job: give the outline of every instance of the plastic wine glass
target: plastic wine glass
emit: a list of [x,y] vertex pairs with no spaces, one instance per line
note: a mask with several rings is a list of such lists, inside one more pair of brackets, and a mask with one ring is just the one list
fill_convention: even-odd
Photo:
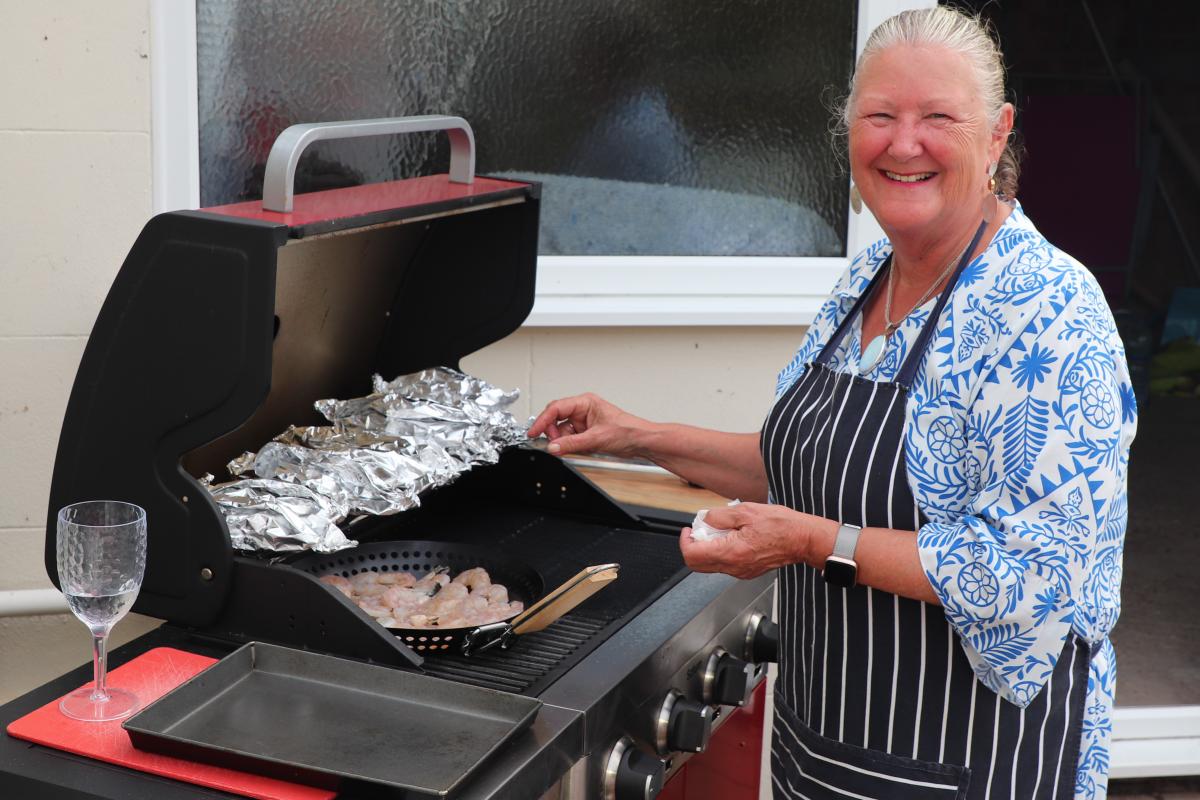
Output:
[[59,511],[57,519],[57,563],[60,585],[71,611],[92,631],[94,682],[62,698],[59,709],[70,718],[86,721],[106,721],[124,718],[140,708],[138,698],[131,691],[107,686],[107,639],[112,628],[132,607],[142,583],[146,557],[146,513],[140,506],[118,501],[87,501],[66,506]]

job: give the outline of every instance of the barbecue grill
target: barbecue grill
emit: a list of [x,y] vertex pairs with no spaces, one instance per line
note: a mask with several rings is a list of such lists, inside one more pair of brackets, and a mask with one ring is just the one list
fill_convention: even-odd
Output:
[[[79,498],[116,497],[143,505],[149,517],[148,563],[135,611],[167,621],[162,628],[112,655],[114,665],[161,643],[220,656],[247,642],[261,642],[415,671],[466,684],[539,698],[544,704],[531,728],[498,754],[455,797],[650,797],[689,760],[742,705],[761,711],[764,663],[773,659],[770,581],[690,574],[682,564],[676,540],[681,519],[619,505],[567,464],[536,449],[510,448],[496,464],[477,468],[422,498],[421,507],[397,516],[357,519],[348,534],[367,546],[402,539],[499,550],[539,571],[550,589],[588,565],[619,562],[620,578],[543,631],[518,637],[512,647],[475,653],[416,651],[306,569],[303,558],[233,552],[223,516],[198,478],[293,425],[321,424],[312,406],[315,399],[366,395],[373,372],[388,378],[434,366],[457,367],[461,358],[517,330],[533,306],[540,192],[536,184],[476,177],[471,129],[459,118],[435,117],[297,126],[281,135],[268,162],[263,201],[157,215],[144,227],[112,286],[84,352],[63,424],[51,488],[46,543],[46,569],[56,585],[54,510]],[[300,152],[313,139],[445,129],[452,139],[450,174],[293,196],[292,181]],[[209,797],[180,784],[150,786],[137,773],[97,769],[83,759],[64,767],[49,751],[0,740],[0,781],[29,787],[29,797]],[[85,680],[76,671],[0,709],[4,723]]]

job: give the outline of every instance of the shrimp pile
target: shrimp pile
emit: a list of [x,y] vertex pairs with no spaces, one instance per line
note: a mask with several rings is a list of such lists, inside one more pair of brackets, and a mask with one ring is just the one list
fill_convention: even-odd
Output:
[[323,576],[319,580],[339,590],[382,625],[391,628],[409,628],[448,629],[470,627],[506,619],[525,610],[522,602],[509,600],[507,588],[500,584],[493,584],[487,571],[480,567],[465,570],[451,579],[447,567],[437,567],[421,578],[404,571],[386,572],[365,571],[348,578],[338,575]]

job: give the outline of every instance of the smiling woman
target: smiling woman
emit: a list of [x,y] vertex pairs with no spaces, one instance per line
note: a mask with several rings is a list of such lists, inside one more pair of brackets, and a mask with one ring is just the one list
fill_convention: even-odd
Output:
[[1016,162],[1007,148],[1014,110],[1005,102],[1000,50],[978,21],[948,7],[900,13],[874,31],[860,56],[844,115],[851,171],[863,200],[888,236],[854,258],[779,379],[777,400],[759,434],[733,434],[648,422],[589,395],[555,401],[538,418],[529,433],[549,436],[552,451],[598,450],[646,457],[705,488],[750,502],[709,511],[705,522],[731,534],[698,542],[684,529],[679,545],[690,568],[748,577],[778,569],[780,648],[772,761],[775,797],[991,798],[1096,800],[1106,794],[1115,665],[1109,633],[1119,611],[1120,558],[1126,521],[1126,471],[1136,417],[1121,340],[1095,280],[1083,265],[1045,240],[1016,202]]

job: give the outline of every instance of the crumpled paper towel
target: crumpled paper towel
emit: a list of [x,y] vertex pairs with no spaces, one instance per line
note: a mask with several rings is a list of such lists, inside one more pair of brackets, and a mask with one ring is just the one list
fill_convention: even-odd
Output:
[[[729,529],[716,529],[709,525],[705,520],[707,514],[710,509],[701,509],[697,514],[692,525],[691,537],[693,541],[709,541],[721,538],[729,534],[733,531]],[[740,504],[740,500],[735,499],[726,505],[732,507]]]

